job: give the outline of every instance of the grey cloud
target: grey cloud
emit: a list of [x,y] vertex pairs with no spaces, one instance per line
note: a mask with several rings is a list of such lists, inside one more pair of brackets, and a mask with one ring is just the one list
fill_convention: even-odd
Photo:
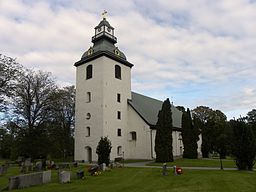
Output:
[[[1,52],[12,57],[17,57],[20,62],[26,66],[53,72],[60,84],[74,84],[75,69],[72,64],[80,58],[83,52],[91,46],[90,40],[94,33],[94,28],[101,19],[100,13],[105,9],[109,12],[108,19],[115,30],[118,41],[117,45],[126,55],[129,61],[135,64],[132,70],[133,89],[143,92],[153,91],[163,95],[162,90],[167,89],[169,94],[177,88],[181,89],[191,84],[199,86],[209,86],[209,89],[218,85],[227,84],[222,94],[206,96],[205,100],[209,101],[211,105],[221,107],[225,110],[230,110],[237,107],[243,109],[255,103],[256,94],[254,90],[248,94],[242,94],[244,86],[239,84],[237,92],[229,90],[233,83],[240,83],[251,79],[251,84],[255,84],[256,38],[255,39],[256,29],[253,24],[256,19],[255,5],[250,4],[245,1],[221,1],[215,2],[197,0],[193,1],[184,0],[176,1],[169,1],[165,0],[155,1],[97,1],[82,0],[78,1],[32,1],[28,4],[18,0],[11,4],[6,1],[1,2],[0,28],[5,30],[0,31]],[[204,101],[201,95],[199,100],[190,102],[201,105]],[[233,98],[229,102],[225,102],[225,97]]]

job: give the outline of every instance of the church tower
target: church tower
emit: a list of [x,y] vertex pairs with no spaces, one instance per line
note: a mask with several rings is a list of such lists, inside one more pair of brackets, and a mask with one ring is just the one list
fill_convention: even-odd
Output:
[[92,39],[93,46],[92,46],[84,53],[79,61],[75,63],[76,69],[76,107],[75,114],[76,118],[75,127],[75,160],[89,162],[97,160],[96,148],[101,137],[108,136],[112,144],[112,148],[110,156],[112,160],[116,157],[121,156],[125,149],[125,141],[124,137],[126,133],[128,117],[127,110],[128,107],[127,100],[131,98],[131,69],[133,65],[127,61],[125,55],[114,45],[117,43],[117,39],[114,34],[114,29],[103,16],[103,20],[95,27],[95,33]]

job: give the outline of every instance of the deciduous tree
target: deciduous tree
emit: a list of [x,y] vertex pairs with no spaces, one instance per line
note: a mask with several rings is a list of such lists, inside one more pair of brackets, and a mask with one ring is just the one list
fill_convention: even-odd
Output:
[[[194,117],[200,119],[203,124],[201,131],[202,135],[202,144],[201,148],[202,152],[202,156],[205,158],[209,158],[209,153],[214,152],[220,151],[220,146],[217,142],[217,138],[221,135],[225,134],[226,122],[226,117],[224,113],[223,113],[219,110],[214,110],[208,107],[203,106],[199,106],[192,111]],[[227,154],[219,154],[223,157]],[[223,149],[222,148],[221,152],[227,151]]]
[[11,58],[4,55],[0,54],[0,110],[1,112],[4,108],[5,110],[5,100],[8,96],[12,95],[13,91],[14,88],[20,73],[22,72],[22,67],[18,62],[17,64],[16,59]]
[[73,154],[74,141],[73,136],[74,127],[75,109],[75,86],[70,86],[58,89],[54,92],[53,97],[51,108],[49,112],[51,117],[48,121],[47,124],[49,135],[49,139],[52,144],[51,157],[63,157],[64,159],[68,156],[74,155]]
[[53,100],[53,93],[57,88],[50,74],[39,71],[37,72],[28,70],[21,74],[13,92],[12,101],[13,112],[16,116],[17,121],[12,121],[17,124],[17,126],[24,129],[25,133],[22,138],[19,151],[23,153],[28,156],[35,157],[41,156],[46,154],[48,150],[48,142],[49,144],[47,129],[45,123],[49,120],[50,116],[51,104]]

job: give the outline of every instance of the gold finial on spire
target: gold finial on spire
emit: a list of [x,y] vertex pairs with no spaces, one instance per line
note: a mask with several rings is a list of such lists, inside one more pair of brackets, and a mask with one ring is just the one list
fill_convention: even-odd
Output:
[[107,13],[107,11],[105,9],[102,14],[102,18],[105,19],[106,19]]

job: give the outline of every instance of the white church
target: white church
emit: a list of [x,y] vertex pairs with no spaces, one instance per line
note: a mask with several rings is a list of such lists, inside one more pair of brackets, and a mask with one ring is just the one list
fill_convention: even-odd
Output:
[[[104,17],[103,19],[95,28],[95,33],[92,39],[93,46],[84,53],[79,61],[75,63],[76,71],[76,105],[75,114],[76,118],[75,123],[75,160],[89,162],[97,161],[98,157],[96,153],[96,148],[101,137],[107,136],[111,140],[112,148],[110,157],[111,161],[118,157],[123,157],[126,159],[153,159],[156,157],[154,149],[156,131],[155,127],[158,117],[158,113],[162,106],[163,102],[131,91],[131,70],[134,65],[128,61],[124,53],[119,50],[115,45],[118,41],[114,33],[114,29]],[[181,123],[182,113],[173,106],[172,107],[173,131],[172,135],[173,139],[173,156],[182,156],[183,148],[181,134]],[[199,141],[198,150],[200,152],[201,141]]]

